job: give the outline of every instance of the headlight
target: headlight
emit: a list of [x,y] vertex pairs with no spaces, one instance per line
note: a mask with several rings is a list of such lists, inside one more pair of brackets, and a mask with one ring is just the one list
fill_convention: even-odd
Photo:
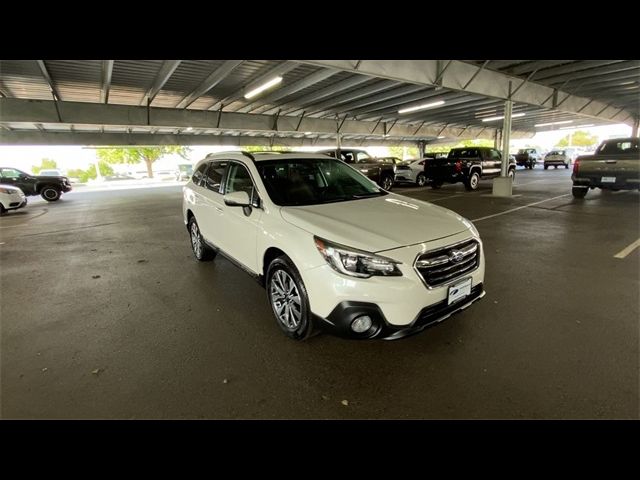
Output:
[[6,188],[0,188],[0,192],[2,193],[9,194],[15,194],[19,193],[19,190]]
[[401,276],[402,274],[397,265],[401,263],[388,258],[330,242],[326,240],[314,236],[315,243],[318,250],[327,262],[332,268],[340,273],[355,277],[368,278],[374,275],[387,276]]

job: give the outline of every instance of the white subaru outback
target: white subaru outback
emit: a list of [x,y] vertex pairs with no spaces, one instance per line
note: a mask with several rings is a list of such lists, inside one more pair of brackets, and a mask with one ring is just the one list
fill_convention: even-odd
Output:
[[484,262],[482,244],[477,231],[471,222],[451,211],[429,203],[387,192],[346,163],[323,154],[226,152],[209,155],[197,164],[193,175],[183,189],[183,212],[195,258],[200,261],[212,260],[218,251],[258,279],[265,287],[277,323],[288,337],[299,340],[309,337],[315,328],[349,338],[399,338],[441,321],[483,297]]

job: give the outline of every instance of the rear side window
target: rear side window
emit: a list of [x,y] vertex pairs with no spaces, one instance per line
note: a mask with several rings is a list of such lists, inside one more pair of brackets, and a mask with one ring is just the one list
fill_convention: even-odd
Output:
[[207,163],[203,163],[194,173],[192,177],[192,180],[194,184],[199,185],[204,175],[206,169],[208,165]]
[[228,162],[226,161],[217,161],[211,163],[209,168],[206,173],[205,178],[205,187],[208,189],[217,193],[220,193],[220,189],[225,170],[227,166]]

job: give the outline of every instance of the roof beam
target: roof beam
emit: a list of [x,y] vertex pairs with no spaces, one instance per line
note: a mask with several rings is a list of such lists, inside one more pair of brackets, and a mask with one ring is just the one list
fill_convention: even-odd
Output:
[[[396,104],[411,101],[410,99],[424,98],[431,95],[427,95],[428,91],[433,92],[433,89],[429,89],[422,85],[407,85],[392,89],[376,95],[368,96],[359,101],[348,103],[342,106],[332,110],[332,112],[343,113],[348,112],[350,116],[354,117],[362,113],[380,109],[379,105]],[[400,97],[407,100],[399,100]]]
[[[522,79],[495,71],[485,69],[479,73],[473,83],[466,87],[468,92],[515,102],[550,108],[552,104],[553,88],[534,82],[529,82],[510,98],[510,85],[520,83]],[[439,71],[438,67],[440,60],[362,60],[356,72],[396,81],[434,86]],[[464,83],[482,67],[454,59],[439,80],[444,88],[461,91]],[[338,68],[344,71],[355,73],[354,60],[304,60],[303,63],[331,68]],[[562,111],[574,114],[590,99],[571,95],[569,99],[563,102]],[[582,111],[580,115],[611,120],[599,113],[604,104],[595,100],[590,106]],[[629,123],[627,117],[631,112],[623,111],[612,120]],[[633,68],[638,61],[624,62],[628,68]],[[564,92],[557,93],[568,95]]]
[[244,97],[245,92],[249,91],[259,86],[269,80],[277,76],[282,76],[299,66],[297,62],[285,61],[268,70],[268,71],[261,75],[244,87],[239,89],[232,94],[216,102],[207,109],[210,110],[218,110],[222,105],[227,106]]
[[236,68],[244,62],[244,60],[228,60],[215,70],[197,87],[189,94],[182,99],[176,106],[176,108],[186,108],[204,94],[213,88],[225,78]]
[[519,76],[536,70],[540,70],[573,62],[573,60],[544,60],[540,61],[533,61],[529,62],[506,69],[503,73]]
[[279,100],[320,82],[338,73],[338,70],[330,69],[320,69],[301,79],[286,86],[280,88],[262,97],[258,96],[255,100],[245,105],[236,111],[243,113],[247,113],[251,112],[260,113],[269,108],[268,106]]
[[288,104],[284,104],[279,107],[275,107],[260,113],[268,114],[272,114],[280,108],[282,109],[283,114],[303,110],[305,106],[322,99],[339,92],[356,86],[368,81],[372,81],[370,77],[358,75],[355,75],[349,78],[301,97]]
[[114,60],[104,60],[102,63],[102,85],[100,103],[108,103],[109,89],[110,89],[112,74],[114,64]]
[[[192,145],[267,146],[276,145],[297,147],[304,146],[331,147],[336,145],[335,135],[311,136],[300,136],[293,138],[286,138],[267,136],[247,136],[221,135],[205,133],[198,135],[179,135],[159,133],[120,133],[78,132],[74,133],[62,132],[19,131],[9,130],[0,136],[0,145],[101,145],[105,146],[160,145]],[[342,143],[344,147],[355,146],[362,141],[376,145],[403,146],[415,146],[416,140],[405,140],[394,138],[370,138],[364,136],[343,139]],[[519,137],[516,133],[516,138],[530,138],[528,137]],[[473,138],[470,134],[464,137]],[[451,137],[456,135],[452,132]]]
[[[91,125],[98,126],[116,125],[122,127],[167,128],[182,129],[187,127],[207,129],[214,129],[217,124],[221,130],[251,132],[275,133],[273,116],[230,112],[215,112],[207,111],[76,102],[59,102],[5,98],[0,100],[0,122],[32,124],[36,123],[66,125]],[[299,131],[332,134],[336,133],[336,119],[323,119],[304,117],[278,116],[278,133],[295,134]],[[382,125],[371,122],[345,120],[341,127],[341,133],[355,135],[380,136],[384,133]],[[416,133],[415,126],[396,124],[394,128],[394,136],[407,137],[417,140],[436,136],[436,127],[424,126]],[[473,136],[480,129],[470,128],[469,135]],[[57,106],[64,121],[60,121],[55,107]],[[458,134],[456,130],[452,135]]]
[[309,115],[320,116],[330,113],[332,113],[337,106],[351,101],[389,89],[397,85],[397,82],[382,80],[345,94],[333,97],[326,101],[319,103],[310,105],[306,107]]
[[151,104],[158,93],[166,83],[180,64],[182,60],[166,60],[164,62],[156,75],[153,83],[142,98],[139,105]]
[[543,79],[546,85],[554,85],[569,80],[582,80],[596,78],[609,74],[640,68],[640,61],[636,60],[619,62],[612,65],[608,65],[581,71],[568,73],[566,74]]
[[43,60],[36,60],[38,66],[42,74],[49,86],[53,95],[56,100],[62,100],[53,81],[49,73]]

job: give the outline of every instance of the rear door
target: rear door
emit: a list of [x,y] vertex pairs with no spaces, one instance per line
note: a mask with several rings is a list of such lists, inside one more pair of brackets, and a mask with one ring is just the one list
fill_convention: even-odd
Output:
[[225,160],[217,160],[209,163],[208,167],[201,183],[199,203],[200,218],[197,218],[200,229],[203,236],[207,241],[215,246],[224,250],[226,249],[225,237],[223,233],[226,227],[226,219],[224,214],[222,188],[225,172],[229,162]]

